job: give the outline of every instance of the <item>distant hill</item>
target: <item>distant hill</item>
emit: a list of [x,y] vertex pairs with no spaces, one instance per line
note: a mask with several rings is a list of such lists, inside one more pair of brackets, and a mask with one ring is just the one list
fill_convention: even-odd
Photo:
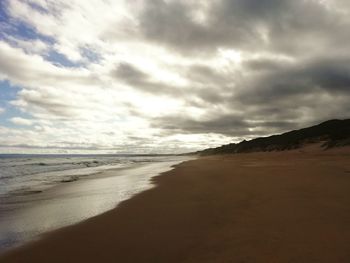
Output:
[[255,152],[268,151],[279,151],[295,149],[299,148],[306,144],[311,143],[322,142],[325,149],[335,147],[350,145],[350,119],[344,120],[329,120],[318,125],[298,130],[295,130],[278,135],[274,135],[267,137],[256,138],[249,141],[245,140],[239,143],[233,143],[216,148],[212,148],[197,152],[197,154],[204,155],[222,154]]

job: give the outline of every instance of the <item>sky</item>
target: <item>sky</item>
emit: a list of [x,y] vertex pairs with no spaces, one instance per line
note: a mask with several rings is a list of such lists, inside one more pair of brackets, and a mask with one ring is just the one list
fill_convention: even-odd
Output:
[[300,128],[334,118],[344,119],[350,117],[350,2],[345,0],[96,0],[0,0],[0,153],[175,153],[188,152]]

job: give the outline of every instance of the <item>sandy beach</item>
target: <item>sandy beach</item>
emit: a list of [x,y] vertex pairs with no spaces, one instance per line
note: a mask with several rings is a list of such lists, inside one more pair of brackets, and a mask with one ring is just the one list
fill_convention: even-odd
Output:
[[299,263],[322,262],[333,263],[350,262],[350,148],[342,148],[326,151],[318,150],[316,146],[304,149],[286,152],[258,153],[204,157],[178,165],[174,170],[164,173],[154,179],[157,187],[146,191],[122,203],[113,210],[78,224],[45,235],[42,239],[6,253],[0,256],[0,262],[153,262],[241,262],[295,262]]
[[[5,193],[6,188],[1,188],[0,197],[0,254],[9,249],[20,246],[34,240],[40,239],[41,235],[61,228],[81,222],[115,208],[121,202],[131,198],[135,195],[153,187],[152,178],[166,171],[171,170],[173,166],[189,159],[188,157],[134,157],[128,156],[121,160],[117,157],[109,157],[115,165],[110,165],[79,169],[71,169],[23,176],[19,173],[12,175],[12,181],[0,182],[2,185],[17,187],[18,191]],[[34,169],[26,171],[34,165],[21,165],[22,160],[8,159],[4,163],[11,163],[10,167],[21,171],[30,173]],[[66,162],[66,158],[58,158],[52,157],[44,161],[54,163],[54,168],[63,166],[62,162]],[[88,162],[88,157],[77,157],[69,162]],[[21,179],[26,179],[27,188],[20,188],[24,185],[15,183]],[[96,156],[91,162],[103,162],[103,157]],[[32,156],[34,164],[42,159]],[[8,167],[0,166],[1,172]],[[12,163],[19,163],[18,167]],[[89,173],[80,175],[82,172]],[[37,185],[29,184],[32,182]]]

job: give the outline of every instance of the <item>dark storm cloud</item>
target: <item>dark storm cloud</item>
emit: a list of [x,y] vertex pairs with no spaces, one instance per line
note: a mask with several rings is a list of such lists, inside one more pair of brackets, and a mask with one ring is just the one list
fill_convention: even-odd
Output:
[[298,128],[328,119],[346,117],[350,114],[347,102],[350,98],[350,56],[348,49],[350,30],[350,20],[346,14],[339,11],[350,10],[350,5],[344,1],[335,1],[339,6],[325,5],[323,1],[305,0],[223,0],[206,2],[209,6],[205,12],[205,18],[202,22],[195,19],[194,11],[201,6],[189,1],[172,1],[152,0],[147,2],[139,17],[139,31],[145,39],[176,51],[188,58],[195,57],[200,54],[204,57],[216,54],[219,48],[227,48],[243,52],[242,62],[239,69],[224,70],[213,65],[195,63],[174,70],[189,81],[191,88],[180,94],[170,93],[166,89],[161,90],[159,83],[150,82],[144,74],[128,69],[123,78],[130,83],[140,88],[179,97],[179,94],[187,105],[200,109],[205,112],[202,117],[194,118],[184,114],[153,119],[152,127],[162,128],[167,133],[214,133],[232,136],[259,136]]
[[[158,118],[154,119],[153,124],[156,127],[161,128],[170,134],[175,132],[182,133],[188,133],[192,134],[195,133],[199,134],[204,133],[214,133],[237,137],[248,136],[257,136],[267,134],[267,132],[275,131],[279,131],[282,129],[287,129],[295,126],[295,123],[284,121],[267,121],[253,122],[246,120],[245,116],[243,116],[236,114],[227,114],[220,116],[214,116],[213,118],[206,120],[194,120],[196,119],[177,116],[170,116],[162,118]],[[256,130],[251,130],[253,128]]]
[[[350,57],[338,56],[302,60],[295,62],[286,61],[278,59],[267,58],[248,60],[243,63],[243,70],[252,73],[244,79],[232,86],[229,84],[234,83],[235,77],[229,76],[225,73],[213,75],[203,71],[203,79],[208,84],[201,89],[197,89],[197,97],[201,98],[206,102],[214,104],[219,101],[224,102],[232,102],[233,97],[237,103],[250,103],[255,106],[260,101],[269,103],[273,100],[290,99],[296,96],[314,94],[316,99],[318,95],[327,94],[331,96],[350,96]],[[189,76],[193,76],[192,72],[198,69],[188,68]],[[224,91],[232,96],[223,95]],[[217,79],[225,80],[221,83]],[[219,85],[213,86],[215,82]],[[232,105],[233,109],[236,106]]]
[[[153,120],[153,127],[161,128],[170,133],[174,132],[183,133],[216,133],[231,136],[242,137],[246,136],[251,137],[265,135],[299,128],[332,118],[347,118],[349,113],[350,89],[350,57],[338,56],[303,60],[295,62],[287,62],[277,59],[254,59],[254,61],[246,61],[246,70],[250,70],[250,77],[245,78],[237,87],[214,85],[215,79],[219,78],[229,80],[230,76],[226,73],[219,73],[213,74],[206,68],[188,67],[189,76],[194,76],[194,82],[197,78],[193,72],[202,71],[208,84],[194,90],[187,101],[190,105],[204,109],[206,113],[204,117],[198,118],[187,117],[185,113],[180,116],[168,116]],[[230,112],[237,112],[234,114],[223,113],[222,108]]]
[[135,89],[145,92],[153,94],[169,96],[178,96],[182,94],[182,91],[179,89],[166,83],[162,83],[158,81],[152,80],[151,76],[139,69],[132,65],[128,63],[121,63],[111,72],[111,76],[117,80],[120,80],[127,84]]
[[[0,147],[30,148],[26,141],[53,140],[55,136],[71,137],[72,143],[56,141],[48,148],[79,150],[81,141],[93,141],[97,139],[101,145],[88,145],[86,150],[124,150],[102,147],[108,141],[119,143],[126,149],[141,151],[155,147],[187,147],[184,141],[194,138],[190,145],[209,145],[208,137],[217,142],[263,136],[299,128],[329,119],[350,117],[350,0],[143,0],[121,1],[101,1],[93,7],[104,12],[103,17],[90,12],[92,5],[86,1],[67,5],[63,2],[38,20],[28,1],[11,6],[9,14],[13,23],[33,28],[41,35],[49,34],[52,41],[38,43],[16,35],[0,40],[0,77],[19,89],[14,98],[7,98],[8,105],[16,107],[28,115],[28,119],[10,118],[10,122],[32,123],[26,127],[6,127],[1,130],[4,138],[14,144],[1,143]],[[79,64],[76,68],[70,68],[56,63],[65,56]],[[19,136],[21,131],[30,131],[27,136]],[[72,24],[65,17],[77,17]],[[86,27],[83,36],[76,31]],[[95,137],[95,132],[100,132],[101,136]],[[53,52],[59,56],[48,56]],[[102,59],[96,59],[96,54],[100,55]],[[198,136],[176,136],[181,134]]]
[[243,66],[246,70],[255,71],[269,71],[269,72],[277,70],[293,63],[285,59],[264,58],[258,58],[260,59],[254,59],[248,60],[243,62]]
[[126,63],[121,63],[113,73],[114,75],[115,76],[127,82],[136,82],[143,81],[147,80],[148,76],[143,72],[130,64]]
[[174,70],[192,82],[190,88],[180,88],[170,84],[172,83],[163,83],[153,80],[150,75],[147,74],[129,63],[120,63],[111,73],[112,77],[118,80],[120,80],[134,88],[141,91],[153,94],[174,97],[180,97],[186,100],[190,100],[198,98],[202,100],[202,102],[213,103],[220,103],[223,99],[223,94],[217,91],[224,89],[232,81],[232,77],[226,74],[223,74],[208,66],[196,64],[186,67],[178,67]]
[[267,103],[273,100],[291,100],[300,96],[313,95],[316,101],[320,95],[327,94],[331,96],[341,95],[342,96],[350,96],[350,57],[333,57],[331,58],[318,58],[311,61],[302,61],[292,64],[280,64],[279,68],[272,69],[269,67],[270,71],[254,77],[246,81],[243,88],[240,91],[233,95],[237,101],[255,103]]
[[226,85],[231,82],[233,81],[232,76],[223,73],[219,71],[220,69],[221,68],[216,68],[216,69],[208,66],[208,65],[195,64],[181,69],[178,69],[180,72],[183,71],[182,73],[186,78],[191,80],[193,82],[199,84],[204,84],[208,85],[209,84],[218,86],[221,85]]
[[196,22],[191,11],[195,8],[181,1],[171,1],[153,0],[148,2],[140,17],[140,31],[147,39],[164,44],[184,53],[195,52],[202,50],[216,51],[216,47],[227,47],[248,50],[269,50],[288,53],[303,52],[305,48],[314,48],[315,44],[330,46],[340,40],[346,39],[349,32],[349,22],[344,15],[340,14],[317,1],[293,0],[229,0],[213,1],[206,13],[207,19],[202,23]]
[[336,93],[340,93],[346,95],[350,95],[350,57],[334,57],[326,59],[318,60],[310,65],[305,70],[301,70],[297,71],[297,75],[312,82],[319,88],[327,91],[332,94]]
[[177,49],[185,49],[189,48],[192,50],[197,46],[203,46],[199,43],[207,44],[213,42],[217,42],[207,30],[207,28],[192,21],[190,10],[186,5],[180,2],[166,2],[162,0],[153,0],[148,2],[140,17],[140,26],[141,34],[152,41],[164,43],[174,47]]

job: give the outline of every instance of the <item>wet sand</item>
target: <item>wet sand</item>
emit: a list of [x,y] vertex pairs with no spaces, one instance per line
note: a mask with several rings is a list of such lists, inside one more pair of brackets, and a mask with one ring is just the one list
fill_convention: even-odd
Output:
[[190,159],[182,157],[174,158],[170,160],[164,160],[157,162],[141,162],[123,166],[118,169],[103,170],[98,173],[85,176],[68,183],[57,184],[50,188],[38,193],[25,195],[11,195],[4,198],[0,196],[0,253],[11,248],[16,247],[37,239],[43,234],[69,225],[75,224],[87,219],[98,215],[115,208],[120,203],[125,200],[132,198],[136,194],[146,190],[152,188],[151,179],[158,174],[171,170],[173,165],[177,164]]
[[350,262],[350,148],[327,151],[312,148],[288,152],[243,154],[227,156],[206,157],[180,164],[177,168],[154,179],[158,186],[122,203],[115,209],[81,223],[48,234],[40,240],[9,252],[0,257],[0,262],[155,262],[246,262],[301,262],[335,263]]

